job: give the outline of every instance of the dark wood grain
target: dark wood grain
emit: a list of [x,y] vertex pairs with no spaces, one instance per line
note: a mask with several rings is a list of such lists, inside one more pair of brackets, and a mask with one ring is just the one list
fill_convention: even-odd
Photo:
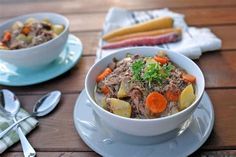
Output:
[[[78,135],[75,130],[73,122],[73,110],[75,102],[78,96],[77,94],[64,94],[61,102],[54,112],[48,116],[43,118],[39,119],[40,123],[39,127],[34,130],[28,137],[30,141],[36,150],[41,152],[42,151],[91,151],[91,149],[87,147]],[[210,137],[204,145],[203,148],[205,150],[230,149],[236,149],[236,132],[232,131],[236,129],[235,113],[236,111],[235,101],[236,93],[236,89],[214,90],[207,90],[210,97],[214,106],[215,116],[215,122],[213,131]],[[33,96],[18,96],[24,107],[27,111],[31,111],[33,107],[34,102],[42,96],[40,95]],[[8,150],[9,151],[21,151],[20,143]]]
[[[99,157],[99,155],[93,152],[40,152],[36,155],[39,157]],[[199,156],[206,157],[210,156],[219,157],[225,157],[232,156],[232,157],[236,155],[236,150],[220,150],[218,151],[205,151],[197,152],[191,155],[190,157],[201,157]],[[15,153],[6,153],[2,156],[5,157],[23,157],[22,153],[18,152],[13,152]]]
[[[202,70],[205,77],[206,83],[206,88],[224,88],[222,87],[232,88],[236,87],[236,83],[234,78],[236,78],[236,51],[217,51],[215,52],[210,52],[203,54],[200,60],[196,61]],[[93,56],[87,56],[82,58],[78,65],[68,72],[59,77],[49,81],[36,85],[24,87],[12,87],[0,86],[0,88],[8,88],[12,90],[17,93],[24,94],[31,94],[44,93],[51,90],[56,89],[60,90],[64,93],[79,92],[84,88],[84,79],[89,69],[94,63],[95,57]]]
[[93,3],[90,3],[86,0],[72,0],[68,1],[56,0],[45,1],[47,0],[39,1],[40,0],[34,1],[28,0],[24,0],[17,4],[17,9],[11,9],[15,6],[15,2],[20,2],[16,0],[10,0],[10,2],[7,0],[1,0],[3,1],[0,7],[0,17],[7,17],[34,12],[48,11],[53,12],[57,12],[66,14],[73,13],[102,12],[106,11],[111,7],[122,7],[127,9],[136,10],[150,9],[163,8],[181,8],[216,7],[227,7],[236,6],[236,2],[233,0],[220,1],[210,0],[181,0],[176,1],[168,0],[162,1],[164,0],[144,0],[146,1],[140,0],[127,0],[115,1],[103,0],[105,1],[97,0],[93,0]]
[[[174,9],[172,10],[186,15],[186,20],[189,25],[201,26],[222,25],[229,25],[236,24],[236,13],[236,9],[233,7],[224,7],[220,8],[216,7],[217,8],[195,8],[187,9],[189,8]],[[70,30],[73,31],[94,31],[101,30],[102,28],[106,13],[104,12],[98,13],[92,13],[74,14],[76,13],[71,14],[67,14],[66,17],[70,20],[71,24]],[[0,22],[2,22],[8,19],[9,18],[2,18],[1,17]]]
[[[37,157],[100,157],[99,155],[94,152],[38,152],[37,155]],[[12,152],[8,153],[6,153],[1,157],[23,157],[23,154],[19,152]]]
[[[0,89],[5,88],[10,89],[17,93],[24,107],[29,111],[31,111],[36,100],[49,91],[56,89],[61,90],[63,94],[62,100],[59,105],[53,113],[46,117],[41,118],[39,127],[32,131],[28,137],[33,146],[35,147],[39,157],[94,157],[100,156],[93,152],[81,139],[75,130],[73,122],[73,108],[78,95],[84,87],[84,80],[88,70],[94,62],[97,45],[100,34],[107,11],[111,7],[121,7],[132,10],[142,10],[163,8],[167,7],[174,11],[185,14],[186,22],[191,26],[204,27],[202,26],[210,27],[215,34],[223,40],[222,51],[209,52],[204,54],[196,62],[202,70],[205,76],[207,90],[213,103],[215,112],[215,122],[213,130],[207,142],[196,152],[190,157],[223,156],[236,156],[236,123],[235,119],[236,107],[235,103],[236,93],[236,30],[236,0],[226,0],[222,1],[218,0],[142,0],[94,0],[90,2],[86,0],[72,0],[68,1],[64,0],[0,0],[0,23],[12,17],[33,12],[47,11],[61,13],[69,18],[71,25],[70,29],[72,33],[79,37],[82,41],[84,45],[84,49],[83,56],[78,64],[68,72],[50,81],[36,85],[25,87],[16,87],[0,86]],[[18,143],[6,151],[1,157],[19,157],[23,156],[21,152],[22,150],[20,144]]]

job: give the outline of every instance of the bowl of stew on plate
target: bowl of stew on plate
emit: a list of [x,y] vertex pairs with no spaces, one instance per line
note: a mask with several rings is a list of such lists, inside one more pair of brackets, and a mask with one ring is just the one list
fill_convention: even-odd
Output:
[[107,124],[113,128],[127,134],[139,136],[154,136],[164,134],[176,129],[185,123],[189,119],[199,103],[204,91],[205,85],[204,77],[200,69],[193,61],[181,54],[166,50],[154,47],[138,47],[134,48],[126,48],[109,55],[100,60],[91,67],[86,77],[85,84],[85,89],[92,107],[99,117]]
[[36,69],[44,66],[48,64],[57,58],[64,48],[66,44],[68,38],[69,30],[69,20],[65,17],[59,14],[53,13],[48,13],[45,12],[41,13],[37,13],[29,14],[13,18],[7,21],[0,24],[0,59],[19,68],[23,68]]

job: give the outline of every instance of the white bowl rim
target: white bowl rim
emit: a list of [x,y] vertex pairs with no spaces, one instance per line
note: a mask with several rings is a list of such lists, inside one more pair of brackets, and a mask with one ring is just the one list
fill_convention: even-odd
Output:
[[[41,47],[39,46],[44,46],[51,43],[52,42],[56,40],[61,36],[69,29],[70,23],[67,17],[64,16],[60,14],[52,12],[38,12],[34,13],[26,14],[14,17],[7,20],[0,24],[0,26],[16,21],[21,21],[17,19],[22,18],[24,18],[30,16],[45,15],[49,15],[58,16],[60,18],[65,20],[65,27],[63,31],[63,32],[60,33],[57,37],[50,40],[46,42],[42,43],[41,44],[26,48],[10,50],[0,50],[0,53],[17,53],[21,51],[28,50],[26,51],[31,50]],[[28,52],[24,51],[27,53],[30,53]]]
[[[200,68],[190,59],[182,54],[169,50],[158,47],[153,47],[143,46],[141,47],[135,47],[125,48],[118,50],[117,50],[113,53],[108,55],[101,59],[92,66],[89,70],[86,76],[85,83],[85,90],[88,97],[92,103],[93,105],[97,105],[99,110],[106,111],[104,112],[119,119],[121,119],[136,122],[149,122],[160,121],[170,119],[178,116],[184,112],[186,112],[192,108],[196,105],[196,103],[200,101],[203,95],[205,88],[205,81],[204,76]],[[119,52],[131,49],[141,49],[139,48],[149,49],[153,49],[153,48],[161,50],[168,51],[175,54],[176,55],[178,55],[182,57],[186,60],[186,59],[190,61],[200,72],[201,76],[199,76],[203,78],[203,87],[202,91],[200,91],[198,99],[195,99],[193,103],[188,107],[187,108],[172,115],[167,116],[158,118],[148,119],[139,119],[123,117],[110,112],[104,109],[98,104],[94,101],[94,100],[89,94],[87,89],[88,89],[87,83],[88,77],[87,79],[89,72],[90,74],[92,70],[95,66],[96,68],[97,63],[101,62],[107,58],[114,55]]]

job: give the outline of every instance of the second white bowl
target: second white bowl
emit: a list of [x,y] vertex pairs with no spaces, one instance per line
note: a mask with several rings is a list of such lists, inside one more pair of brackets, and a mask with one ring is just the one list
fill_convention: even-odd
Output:
[[69,32],[69,20],[65,17],[59,14],[53,13],[36,13],[32,14],[29,14],[13,18],[7,21],[0,25],[0,36],[2,36],[3,32],[7,29],[12,26],[13,23],[17,21],[22,21],[23,23],[26,19],[30,18],[34,18],[40,20],[45,19],[49,19],[52,23],[57,24],[61,24],[65,26],[64,30],[60,35],[53,39],[47,42],[43,43],[39,45],[28,48],[13,50],[0,50],[0,59],[9,63],[19,68],[23,68],[36,69],[44,66],[48,64],[57,58],[62,51],[67,41]]

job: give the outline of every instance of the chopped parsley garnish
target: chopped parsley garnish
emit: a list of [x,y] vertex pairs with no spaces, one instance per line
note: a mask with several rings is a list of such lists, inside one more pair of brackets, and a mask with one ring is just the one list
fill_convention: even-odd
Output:
[[134,79],[139,81],[143,81],[147,82],[151,87],[151,83],[155,82],[159,84],[161,84],[165,79],[169,77],[171,72],[175,67],[170,63],[165,64],[161,66],[159,63],[155,63],[145,64],[143,60],[140,59],[140,60],[135,61],[132,65],[131,70],[132,68],[133,78]]
[[142,71],[144,67],[144,61],[140,59],[141,60],[138,60],[133,63],[131,67],[133,75],[133,78],[136,80],[142,80],[141,75]]

